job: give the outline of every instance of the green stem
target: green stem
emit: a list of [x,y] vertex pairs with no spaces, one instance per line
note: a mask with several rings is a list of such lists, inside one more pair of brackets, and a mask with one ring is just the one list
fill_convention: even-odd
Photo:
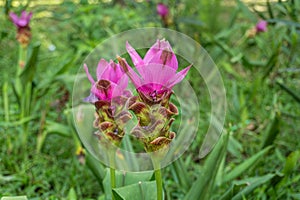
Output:
[[[115,169],[115,152],[112,150],[111,149],[110,156],[110,177],[111,185],[111,189],[114,189],[116,186]],[[114,200],[113,192],[111,191],[112,192],[111,194],[112,200]]]
[[3,98],[4,104],[5,118],[5,122],[9,122],[10,118],[9,120],[10,117],[9,112],[9,105],[8,90],[8,84],[6,80],[3,86]]
[[155,175],[157,190],[157,200],[162,200],[163,194],[162,181],[162,177],[160,168],[159,168],[154,171]]
[[110,169],[110,173],[111,183],[111,187],[112,189],[116,187],[115,174],[115,169],[111,168]]
[[17,72],[17,76],[19,76],[23,70],[26,62],[27,50],[27,48],[26,47],[22,47],[22,45],[19,45],[19,56],[18,61]]

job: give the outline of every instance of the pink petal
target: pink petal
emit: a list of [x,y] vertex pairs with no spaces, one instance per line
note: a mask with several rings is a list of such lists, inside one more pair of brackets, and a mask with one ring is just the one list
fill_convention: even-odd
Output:
[[151,63],[144,67],[145,69],[146,75],[144,78],[143,76],[144,82],[142,83],[147,84],[158,84],[162,86],[167,86],[166,84],[168,83],[170,79],[176,75],[176,70],[173,69],[173,68],[159,64],[157,64]]
[[184,79],[184,78],[187,74],[192,65],[189,66],[179,72],[171,79],[169,81],[167,85],[168,85],[168,88],[171,88],[178,83]]
[[22,11],[21,14],[20,18],[22,19],[26,19],[27,17],[27,12],[26,11]]
[[153,63],[165,65],[172,68],[176,71],[178,68],[178,62],[176,56],[173,52],[168,49],[164,49],[164,50],[158,52],[147,62],[149,63]]
[[148,50],[143,60],[145,64],[146,63],[150,63],[149,62],[152,58],[154,56],[160,51],[164,50],[165,49],[169,49],[173,50],[172,49],[169,43],[163,39],[164,40],[157,40],[155,44]]
[[108,66],[109,65],[107,61],[105,59],[101,59],[98,64],[96,72],[97,76],[97,80],[100,80],[104,71]]
[[123,91],[127,88],[128,82],[128,78],[126,74],[125,74],[119,79],[118,84],[118,89],[119,87],[121,91]]
[[31,12],[27,15],[27,20],[29,24],[30,19],[31,20],[33,13]]
[[120,65],[115,63],[111,60],[110,60],[109,64],[106,66],[102,74],[100,79],[103,79],[108,80],[115,83],[118,83],[121,78],[124,74],[124,73],[121,68]]
[[140,75],[143,76],[145,75],[144,70],[144,68],[143,67],[139,67],[144,65],[144,61],[143,60],[131,45],[127,42],[126,43],[126,47],[127,51],[129,54],[131,58],[133,63],[137,69]]
[[23,27],[27,26],[28,24],[27,20],[22,18],[20,20],[19,18],[18,25],[18,26]]
[[17,15],[14,13],[12,12],[11,11],[9,15],[12,21],[16,26],[17,24],[19,19]]
[[89,80],[92,84],[93,86],[95,83],[95,82],[91,75],[90,74],[88,68],[86,64],[84,64],[84,69],[86,73]]
[[131,80],[132,82],[135,86],[137,89],[140,85],[141,87],[141,79],[136,73],[128,64],[125,59],[118,56],[117,58],[119,62],[119,64],[122,68],[123,70]]
[[144,61],[143,63],[143,60],[135,50],[129,43],[127,40],[126,45],[127,52],[129,53],[129,54],[131,58],[134,65],[137,66],[143,65]]

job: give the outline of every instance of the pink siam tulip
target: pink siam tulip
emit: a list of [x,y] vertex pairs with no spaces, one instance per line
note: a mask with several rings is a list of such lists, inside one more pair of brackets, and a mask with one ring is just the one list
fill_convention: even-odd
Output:
[[158,3],[157,6],[157,14],[161,16],[163,18],[164,18],[169,14],[169,10],[168,6],[162,3]]
[[119,145],[124,135],[124,131],[123,128],[125,124],[131,117],[130,113],[123,109],[126,102],[130,95],[125,90],[128,84],[128,78],[122,70],[120,66],[112,61],[108,62],[102,58],[98,64],[96,71],[97,81],[94,80],[89,72],[86,64],[84,64],[84,68],[88,78],[92,85],[90,95],[84,100],[87,102],[94,103],[96,110],[96,118],[94,122],[94,127],[99,129],[95,134],[102,143],[104,145],[108,148],[112,148],[110,142],[117,146]]
[[262,32],[266,32],[267,30],[267,25],[268,25],[267,21],[263,20],[260,20],[256,25],[256,31],[257,33]]
[[26,11],[22,11],[21,15],[19,18],[15,13],[11,12],[10,13],[10,17],[12,21],[18,29],[19,28],[29,27],[29,23],[31,19],[32,15],[32,12],[28,13]]
[[119,64],[114,63],[111,59],[109,63],[105,60],[101,59],[98,64],[97,71],[96,70],[97,77],[97,81],[94,81],[88,70],[88,68],[86,64],[84,64],[84,68],[88,77],[88,78],[92,84],[91,93],[85,100],[88,102],[94,103],[101,100],[104,101],[111,101],[114,97],[118,97],[122,95],[126,88],[128,83],[128,79],[126,75],[125,77],[122,69]]
[[154,104],[159,103],[167,97],[168,99],[171,94],[173,86],[180,82],[184,78],[188,72],[191,66],[188,67],[177,73],[178,66],[178,62],[176,56],[173,51],[168,41],[162,40],[158,40],[148,51],[143,59],[139,55],[131,45],[127,41],[126,47],[128,52],[132,59],[133,63],[137,69],[139,75],[129,66],[125,60],[119,57],[118,59],[121,65],[135,86],[142,98],[150,104]]
[[16,14],[12,12],[10,12],[10,17],[12,21],[17,28],[17,37],[16,37],[19,43],[24,47],[25,47],[29,44],[31,37],[31,33],[29,24],[32,16],[32,12],[28,13],[26,11],[22,11],[21,15],[19,18]]

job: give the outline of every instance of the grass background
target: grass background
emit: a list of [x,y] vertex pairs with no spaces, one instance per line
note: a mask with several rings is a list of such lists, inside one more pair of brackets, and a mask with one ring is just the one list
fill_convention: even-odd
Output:
[[[53,4],[48,4],[43,1],[7,1],[1,2],[0,29],[0,65],[1,69],[0,128],[0,196],[26,195],[34,199],[72,199],[75,192],[77,199],[95,199],[104,194],[99,181],[78,154],[79,144],[70,119],[71,96],[74,76],[85,57],[99,43],[114,34],[130,29],[144,27],[163,27],[161,20],[156,13],[156,1],[59,1]],[[168,28],[176,30],[188,35],[201,44],[208,52],[219,68],[225,85],[227,96],[227,104],[225,131],[230,134],[226,155],[222,160],[223,175],[227,173],[262,149],[266,137],[270,136],[269,145],[273,148],[254,165],[235,178],[235,180],[243,180],[249,177],[273,173],[285,173],[285,181],[278,184],[275,180],[261,185],[244,198],[249,199],[300,199],[299,151],[300,147],[300,86],[300,59],[299,55],[300,29],[299,16],[300,6],[298,1],[272,1],[250,2],[213,0],[189,1],[170,0],[165,2],[170,8],[170,12]],[[32,118],[29,123],[27,145],[23,146],[21,142],[23,121],[19,117],[19,107],[11,85],[15,77],[18,54],[18,45],[15,39],[15,28],[7,16],[8,11],[19,12],[24,9],[33,11],[33,18],[30,24],[32,31],[32,45],[39,41],[41,45],[34,80],[36,88],[31,110]],[[180,160],[192,181],[196,179],[205,162],[197,157],[202,139],[199,135]],[[186,192],[173,164],[163,170],[166,194],[169,199],[182,199]],[[268,31],[247,38],[247,31],[254,27],[259,19],[268,20]],[[200,78],[191,74],[187,77],[200,97],[206,93],[200,90],[206,86]],[[215,185],[213,198],[219,199],[235,181]],[[5,120],[4,98],[7,94],[9,101],[9,121]],[[199,130],[207,129],[207,121],[201,120]],[[201,114],[207,114],[210,106],[204,106],[200,108]],[[62,74],[55,74],[61,67],[65,67]]]

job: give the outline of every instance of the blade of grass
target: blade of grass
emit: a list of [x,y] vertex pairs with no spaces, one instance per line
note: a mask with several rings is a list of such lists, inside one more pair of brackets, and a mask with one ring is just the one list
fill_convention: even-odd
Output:
[[282,89],[290,95],[299,103],[300,103],[300,96],[299,96],[294,92],[282,83],[277,80],[276,83],[277,84],[279,85],[281,89]]
[[214,180],[215,177],[222,159],[225,155],[226,150],[229,136],[229,134],[224,134],[221,138],[210,154],[207,158],[203,167],[203,169],[199,174],[196,181],[193,184],[193,185],[185,197],[185,200],[198,199],[206,199],[211,195],[210,192],[213,186]]
[[251,167],[255,165],[261,157],[262,158],[272,147],[270,146],[266,148],[257,153],[246,160],[236,167],[224,177],[223,182],[223,184],[227,182],[231,181],[236,178],[242,174]]

